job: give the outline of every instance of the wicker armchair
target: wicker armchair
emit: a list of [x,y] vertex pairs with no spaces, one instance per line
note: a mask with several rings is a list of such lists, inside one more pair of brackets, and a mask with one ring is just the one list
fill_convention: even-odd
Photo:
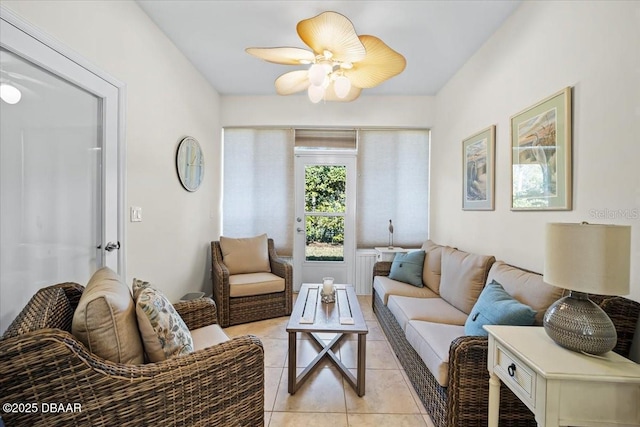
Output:
[[[107,361],[94,355],[70,333],[73,314],[84,288],[76,283],[64,283],[39,290],[0,339],[0,387],[3,403],[28,404],[13,408],[3,406],[0,413],[6,426],[135,426],[152,425],[175,426],[262,426],[264,422],[264,352],[261,342],[254,336],[244,336],[183,356],[156,363],[140,365],[124,365]],[[204,299],[174,304],[190,330],[216,323],[216,307],[212,299]],[[51,410],[51,404],[64,404],[63,410]]]
[[291,315],[292,309],[292,265],[278,257],[272,239],[268,239],[268,250],[271,273],[285,279],[285,290],[281,292],[247,296],[230,297],[229,272],[223,261],[223,257],[219,240],[211,242],[213,295],[218,311],[218,322],[223,327],[271,318]]

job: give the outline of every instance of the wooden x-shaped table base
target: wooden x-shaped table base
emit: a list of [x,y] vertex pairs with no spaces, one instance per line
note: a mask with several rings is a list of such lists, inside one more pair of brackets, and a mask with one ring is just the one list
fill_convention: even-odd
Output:
[[328,357],[347,381],[355,390],[360,397],[364,396],[365,392],[366,341],[366,333],[358,333],[357,368],[357,377],[354,376],[333,351],[333,348],[339,344],[347,335],[343,333],[337,333],[335,337],[327,344],[314,333],[307,333],[311,338],[311,342],[320,350],[318,354],[303,371],[300,375],[296,376],[297,346],[297,332],[289,332],[289,342],[288,346],[289,350],[288,375],[288,392],[293,395],[307,379],[314,370],[318,367],[319,363],[324,357]]

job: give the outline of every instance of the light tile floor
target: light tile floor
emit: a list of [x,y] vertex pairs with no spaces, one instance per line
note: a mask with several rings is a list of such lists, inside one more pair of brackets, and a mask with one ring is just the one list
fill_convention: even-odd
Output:
[[[288,337],[286,330],[288,316],[229,327],[224,330],[231,337],[249,334],[258,335],[265,349],[265,427],[303,426],[359,427],[369,426],[432,427],[432,423],[390,346],[372,310],[370,296],[358,296],[359,302],[369,329],[367,337],[366,384],[365,395],[360,398],[326,358],[319,367],[294,395],[287,393]],[[337,353],[344,364],[352,370],[356,367],[357,342],[355,335],[340,343]],[[317,351],[307,338],[299,336],[297,362],[299,373],[315,357]],[[334,334],[327,334],[323,339],[331,339]]]

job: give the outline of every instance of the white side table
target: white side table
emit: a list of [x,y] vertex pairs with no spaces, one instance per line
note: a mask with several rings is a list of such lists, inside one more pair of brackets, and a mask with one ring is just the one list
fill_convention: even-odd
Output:
[[595,358],[562,348],[549,338],[542,327],[484,326],[489,333],[488,354],[488,369],[490,374],[489,409],[489,427],[498,427],[500,390],[501,383],[507,385],[533,413],[539,427],[572,426],[640,426],[640,365],[610,351],[601,358]]
[[391,247],[393,248],[385,247],[375,247],[377,254],[377,261],[392,261],[397,253],[406,253],[414,249],[405,249],[401,247]]

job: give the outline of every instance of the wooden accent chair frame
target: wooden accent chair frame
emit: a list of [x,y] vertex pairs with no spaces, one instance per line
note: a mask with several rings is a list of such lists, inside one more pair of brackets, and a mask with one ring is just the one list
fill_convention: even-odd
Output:
[[223,261],[223,257],[219,240],[211,242],[213,297],[217,305],[219,324],[223,327],[272,318],[290,315],[292,310],[292,266],[287,262],[279,258],[275,249],[273,239],[268,238],[268,246],[269,262],[272,274],[279,276],[285,280],[285,291],[258,295],[230,297],[229,271]]

